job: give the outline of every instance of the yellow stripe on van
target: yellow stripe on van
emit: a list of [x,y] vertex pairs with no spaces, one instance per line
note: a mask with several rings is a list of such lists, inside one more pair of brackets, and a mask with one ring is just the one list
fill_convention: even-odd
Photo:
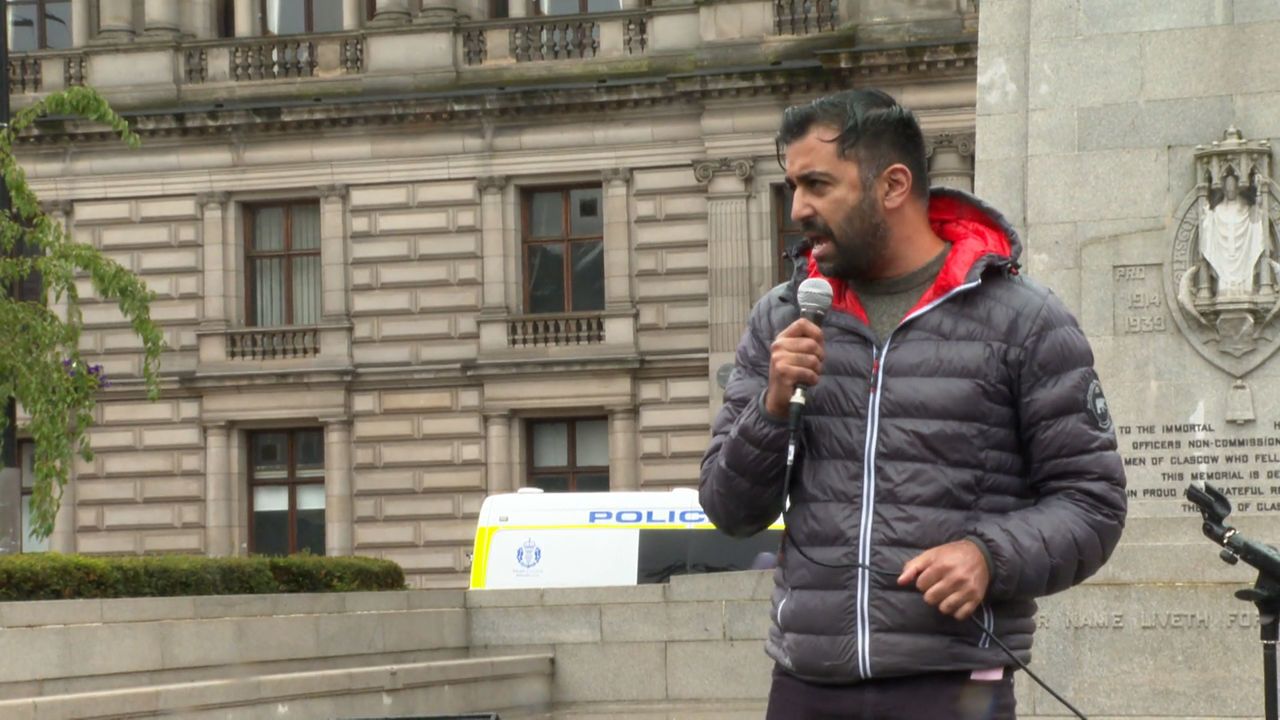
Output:
[[483,527],[478,528],[472,560],[470,587],[474,589],[483,589],[486,585],[486,579],[487,563],[492,536],[497,527]]

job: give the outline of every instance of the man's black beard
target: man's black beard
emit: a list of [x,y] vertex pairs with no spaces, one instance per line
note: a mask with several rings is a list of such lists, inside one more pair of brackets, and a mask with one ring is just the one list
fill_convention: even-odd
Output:
[[832,246],[827,259],[818,262],[818,267],[824,276],[854,281],[874,279],[888,250],[889,236],[887,225],[875,205],[870,193],[864,193],[860,202],[839,220],[835,229],[818,218],[807,219],[801,223],[804,232],[822,235],[828,238]]

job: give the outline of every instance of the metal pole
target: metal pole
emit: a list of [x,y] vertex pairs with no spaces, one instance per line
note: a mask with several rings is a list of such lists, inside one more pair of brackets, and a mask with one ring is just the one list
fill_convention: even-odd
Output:
[[1264,657],[1265,711],[1267,720],[1280,720],[1280,707],[1278,707],[1278,694],[1280,690],[1277,668],[1277,640],[1280,633],[1280,617],[1276,613],[1276,608],[1270,608],[1264,609],[1260,607],[1261,635]]

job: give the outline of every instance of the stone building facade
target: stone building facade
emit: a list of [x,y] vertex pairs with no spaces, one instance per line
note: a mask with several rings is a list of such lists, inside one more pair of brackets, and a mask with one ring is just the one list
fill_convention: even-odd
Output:
[[786,198],[772,140],[782,107],[831,91],[875,84],[917,110],[929,139],[933,182],[972,187],[977,7],[975,0],[782,0],[551,2],[288,0],[74,0],[35,4],[68,15],[69,45],[15,54],[9,63],[15,107],[68,85],[91,84],[129,118],[144,144],[132,152],[94,126],[47,123],[24,139],[19,152],[34,190],[68,231],[138,273],[158,295],[152,311],[167,336],[161,398],[148,403],[140,385],[138,345],[114,308],[89,301],[82,349],[114,382],[101,396],[91,437],[96,459],[77,466],[49,545],[56,550],[90,553],[200,553],[219,556],[304,548],[395,559],[418,587],[463,586],[476,515],[485,495],[534,484],[553,489],[659,489],[694,484],[720,392],[717,372],[730,358],[750,305],[782,275]]

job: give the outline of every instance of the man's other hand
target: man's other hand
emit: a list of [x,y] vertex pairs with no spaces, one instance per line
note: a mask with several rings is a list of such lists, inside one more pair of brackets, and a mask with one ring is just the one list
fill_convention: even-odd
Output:
[[961,540],[930,549],[907,562],[898,580],[899,586],[913,585],[923,593],[924,601],[942,613],[964,621],[973,614],[985,596],[991,579],[984,553],[971,540]]

